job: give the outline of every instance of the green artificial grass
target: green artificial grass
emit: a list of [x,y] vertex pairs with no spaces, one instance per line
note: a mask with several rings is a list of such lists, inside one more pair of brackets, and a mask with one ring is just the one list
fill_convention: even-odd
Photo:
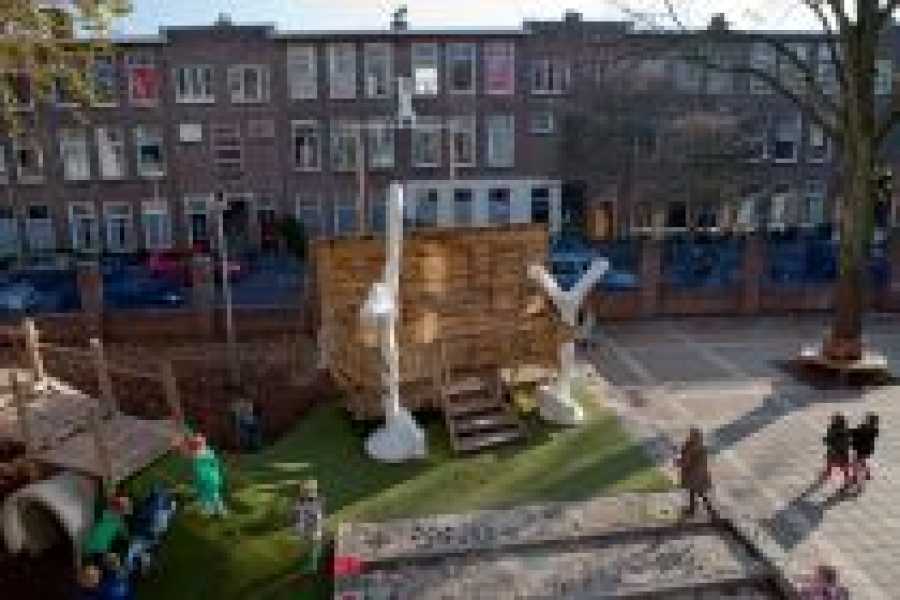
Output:
[[229,461],[229,516],[221,520],[200,516],[190,500],[189,466],[179,457],[166,457],[131,484],[131,492],[139,496],[157,478],[177,480],[182,506],[160,553],[157,574],[144,581],[138,589],[140,600],[215,598],[219,600],[329,598],[331,591],[327,580],[299,582],[294,577],[299,562],[300,544],[293,535],[291,511],[299,480],[315,478],[326,501],[327,531],[331,534],[339,521],[368,521],[509,506],[551,500],[575,500],[630,491],[660,491],[672,487],[664,475],[652,466],[638,446],[622,430],[611,413],[589,407],[590,421],[581,428],[559,429],[542,424],[533,416],[528,417],[529,436],[524,442],[475,455],[459,457],[452,453],[443,423],[436,415],[418,417],[428,431],[429,455],[422,461],[395,465],[381,464],[366,457],[362,442],[370,427],[352,422],[338,405],[330,404],[314,408],[293,431],[262,452]]

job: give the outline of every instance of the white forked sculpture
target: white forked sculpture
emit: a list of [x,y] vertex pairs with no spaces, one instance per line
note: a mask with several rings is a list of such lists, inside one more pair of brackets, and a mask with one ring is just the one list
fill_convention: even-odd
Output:
[[387,462],[397,462],[424,457],[426,453],[424,432],[417,424],[409,411],[401,407],[399,396],[399,355],[396,338],[396,328],[399,309],[399,280],[401,256],[403,217],[403,190],[401,184],[391,183],[387,211],[387,252],[384,278],[373,285],[361,310],[361,317],[364,322],[377,327],[382,361],[381,368],[385,425],[374,432],[366,442],[367,453],[373,458]]
[[[567,341],[561,345],[559,353],[560,368],[556,383],[549,386],[544,386],[538,390],[540,411],[543,418],[554,423],[572,425],[582,422],[584,418],[583,408],[572,398],[571,387],[574,365],[575,345],[574,341]],[[565,323],[573,328],[576,324],[577,314],[588,292],[602,277],[609,268],[609,261],[604,258],[595,258],[589,269],[569,291],[564,291],[542,265],[531,265],[528,270],[529,277],[539,283],[552,300]]]

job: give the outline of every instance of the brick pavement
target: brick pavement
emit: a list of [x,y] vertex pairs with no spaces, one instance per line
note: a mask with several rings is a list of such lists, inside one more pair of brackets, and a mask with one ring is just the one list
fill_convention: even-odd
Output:
[[[625,425],[644,441],[660,463],[670,465],[676,446],[693,424],[706,432],[717,496],[748,536],[754,537],[792,580],[808,574],[816,563],[827,562],[839,568],[855,599],[893,599],[900,583],[900,475],[894,465],[900,457],[900,388],[819,391],[798,383],[776,366],[803,344],[816,340],[825,326],[820,319],[769,319],[742,320],[700,319],[605,325],[594,339],[592,362],[605,385],[606,401],[618,411]],[[831,412],[841,410],[855,423],[870,409],[882,415],[882,432],[876,450],[874,478],[860,496],[846,497],[836,494],[838,483],[810,486],[822,466],[822,436]],[[900,356],[900,319],[883,317],[871,322],[869,336],[889,357]]]

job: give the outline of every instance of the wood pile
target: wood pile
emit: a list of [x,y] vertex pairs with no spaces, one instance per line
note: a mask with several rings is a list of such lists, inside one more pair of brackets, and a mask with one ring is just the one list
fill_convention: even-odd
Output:
[[[401,314],[397,338],[401,348],[402,401],[411,409],[440,408],[438,384],[444,369],[471,371],[524,364],[555,365],[560,341],[571,333],[560,323],[543,291],[526,277],[528,265],[546,263],[548,240],[546,228],[536,225],[515,225],[502,228],[464,229],[432,229],[412,232],[404,238],[400,287]],[[326,358],[331,375],[346,392],[346,405],[357,418],[380,417],[380,359],[376,332],[361,325],[359,313],[371,286],[384,275],[385,242],[382,238],[362,237],[316,241],[313,249],[320,324],[327,337]]]

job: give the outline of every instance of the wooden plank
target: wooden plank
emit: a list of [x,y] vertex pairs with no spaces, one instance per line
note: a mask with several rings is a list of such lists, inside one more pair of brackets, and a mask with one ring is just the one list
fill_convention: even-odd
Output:
[[34,381],[40,383],[44,381],[46,375],[43,360],[40,352],[39,335],[34,320],[29,318],[24,320],[24,331],[27,351],[33,374]]
[[98,387],[100,391],[101,414],[104,419],[115,413],[118,409],[116,400],[113,394],[113,388],[104,353],[102,342],[97,338],[91,338],[89,343],[94,355],[94,360],[98,381]]
[[26,457],[30,456],[35,448],[35,442],[32,435],[31,418],[26,402],[25,394],[27,393],[19,379],[18,372],[14,370],[9,372],[10,383],[21,435],[26,449]]
[[161,378],[163,382],[165,398],[169,408],[172,420],[176,425],[176,430],[179,435],[184,434],[186,430],[184,412],[180,400],[175,377],[171,361],[163,361],[161,365]]

